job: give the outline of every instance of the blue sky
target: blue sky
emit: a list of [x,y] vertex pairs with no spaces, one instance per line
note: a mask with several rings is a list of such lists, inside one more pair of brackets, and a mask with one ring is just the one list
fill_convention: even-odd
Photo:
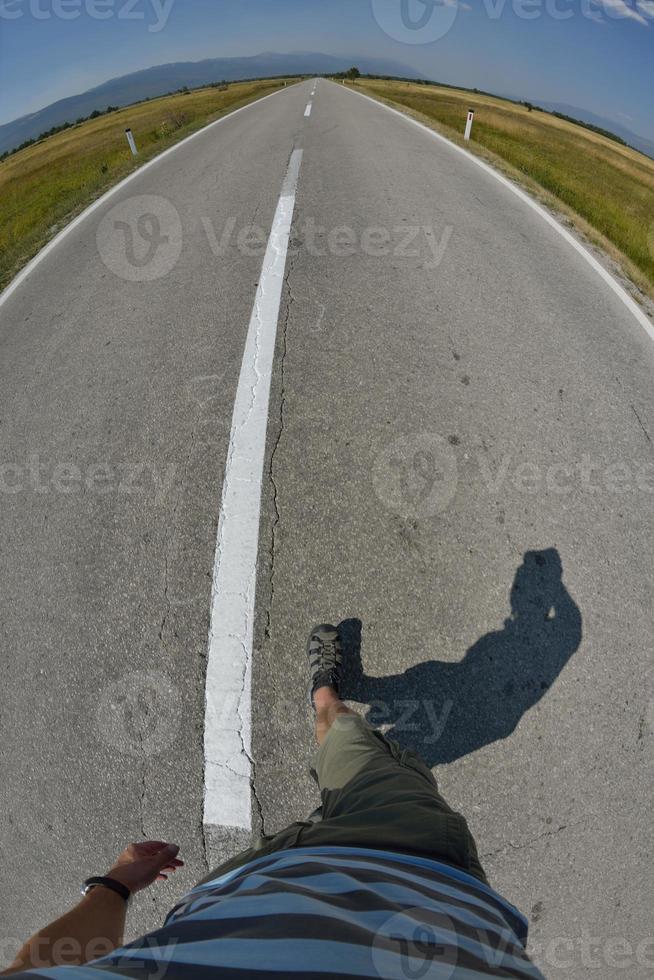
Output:
[[332,54],[385,56],[439,80],[525,98],[568,103],[609,118],[648,138],[654,138],[654,0],[0,0],[0,123],[124,73],[164,62],[275,51],[320,51]]

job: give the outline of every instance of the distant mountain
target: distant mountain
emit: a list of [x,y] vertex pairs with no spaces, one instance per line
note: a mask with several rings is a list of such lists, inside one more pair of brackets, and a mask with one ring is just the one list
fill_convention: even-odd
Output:
[[197,62],[177,62],[153,67],[115,78],[83,93],[53,103],[34,113],[22,117],[0,126],[0,154],[19,145],[24,141],[35,137],[55,126],[89,116],[94,110],[104,110],[110,105],[120,107],[149,98],[159,96],[186,86],[193,88],[223,80],[227,81],[283,75],[314,74],[329,74],[344,71],[354,64],[364,73],[419,78],[425,77],[413,69],[386,59],[371,57],[339,57],[322,53],[304,52],[280,53],[266,52],[255,56],[208,59]]
[[549,111],[557,112],[610,131],[623,139],[632,147],[649,156],[654,158],[654,141],[634,133],[619,123],[578,107],[566,104],[540,101],[534,98],[533,103],[540,106]]

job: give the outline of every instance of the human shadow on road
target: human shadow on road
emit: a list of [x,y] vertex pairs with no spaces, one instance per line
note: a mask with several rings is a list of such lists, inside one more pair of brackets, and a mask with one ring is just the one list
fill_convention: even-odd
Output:
[[539,551],[528,551],[516,573],[510,593],[511,614],[501,630],[483,635],[459,662],[427,661],[410,668],[403,673],[378,678],[364,674],[361,661],[361,620],[345,620],[340,626],[346,663],[343,697],[369,705],[367,720],[376,727],[390,725],[386,735],[417,751],[430,766],[450,762],[512,733],[523,715],[543,697],[579,646],[582,635],[582,614],[562,582],[562,565],[558,551],[552,548]]

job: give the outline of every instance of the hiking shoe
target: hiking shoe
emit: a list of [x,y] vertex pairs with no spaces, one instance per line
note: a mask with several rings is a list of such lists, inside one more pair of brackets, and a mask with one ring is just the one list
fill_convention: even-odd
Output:
[[331,686],[339,695],[343,660],[340,637],[335,626],[328,624],[323,624],[314,627],[310,634],[307,646],[307,652],[310,676],[309,697],[310,702],[313,707],[313,694],[319,688],[325,686]]

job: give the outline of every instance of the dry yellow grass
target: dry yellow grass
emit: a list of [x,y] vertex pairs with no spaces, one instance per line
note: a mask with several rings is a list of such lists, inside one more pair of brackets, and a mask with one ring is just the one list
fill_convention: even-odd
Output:
[[369,79],[356,82],[363,90],[410,112],[433,126],[455,141],[462,144],[467,108],[476,109],[470,149],[485,157],[532,190],[537,189],[541,198],[570,217],[579,230],[618,261],[626,274],[650,297],[654,299],[654,160],[599,134],[540,111],[529,112],[526,107],[493,97],[445,87]]
[[[275,90],[283,85],[283,80],[270,79],[252,82],[234,83],[223,89],[213,87],[144,102],[83,123],[54,135],[11,156],[0,164],[0,288],[4,287],[26,262],[71,218],[112,185],[147,160],[212,120]],[[132,157],[125,136],[125,127],[132,128],[139,151],[137,159]]]

